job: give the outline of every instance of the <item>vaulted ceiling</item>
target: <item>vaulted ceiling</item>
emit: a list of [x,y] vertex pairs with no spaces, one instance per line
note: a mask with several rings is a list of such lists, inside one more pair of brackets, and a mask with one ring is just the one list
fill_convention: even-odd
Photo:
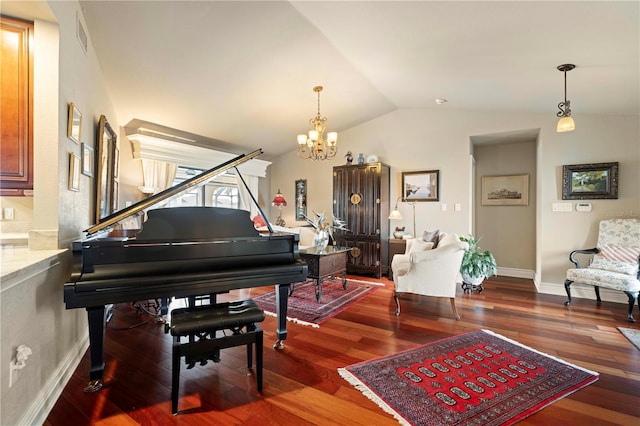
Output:
[[[311,88],[322,84],[321,113],[329,119],[328,129],[339,132],[400,108],[442,108],[457,110],[534,112],[555,115],[564,90],[563,74],[555,68],[562,63],[574,63],[578,67],[567,74],[567,89],[575,119],[584,114],[640,114],[640,10],[638,2],[586,1],[299,1],[80,1],[90,37],[101,66],[120,123],[125,125],[132,120],[148,122],[225,142],[242,150],[262,147],[268,159],[295,148],[297,134],[308,131],[307,121],[317,113],[317,97]],[[433,102],[437,97],[449,100],[441,106]]]

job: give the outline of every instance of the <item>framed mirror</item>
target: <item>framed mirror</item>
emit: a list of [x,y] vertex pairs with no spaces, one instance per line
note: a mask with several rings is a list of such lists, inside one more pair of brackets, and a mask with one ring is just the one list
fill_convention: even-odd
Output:
[[116,134],[111,127],[104,115],[101,115],[98,128],[97,153],[95,160],[96,166],[96,190],[95,217],[96,223],[100,223],[101,220],[113,212],[115,154],[117,141]]

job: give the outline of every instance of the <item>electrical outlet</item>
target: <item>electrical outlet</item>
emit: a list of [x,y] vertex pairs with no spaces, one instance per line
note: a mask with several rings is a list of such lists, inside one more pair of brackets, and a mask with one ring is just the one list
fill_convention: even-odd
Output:
[[441,211],[445,212],[447,209],[447,205],[446,203],[442,203],[441,206]]

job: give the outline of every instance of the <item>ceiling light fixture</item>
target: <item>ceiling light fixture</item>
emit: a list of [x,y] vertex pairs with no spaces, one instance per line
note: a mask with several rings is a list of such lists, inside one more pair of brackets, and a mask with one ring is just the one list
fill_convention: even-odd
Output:
[[557,132],[564,132],[573,131],[575,128],[575,124],[573,119],[571,116],[570,102],[567,98],[567,92],[566,73],[574,69],[576,65],[572,64],[564,64],[557,67],[558,70],[564,73],[564,102],[560,102],[558,105],[559,111],[557,115],[560,119],[557,124]]
[[337,152],[337,132],[331,132],[327,133],[327,140],[324,139],[324,132],[326,129],[327,118],[320,115],[320,93],[324,88],[321,86],[317,86],[312,89],[318,94],[318,109],[317,116],[309,120],[312,130],[309,130],[308,135],[303,134],[297,135],[298,147],[298,155],[303,159],[321,160],[333,158]]

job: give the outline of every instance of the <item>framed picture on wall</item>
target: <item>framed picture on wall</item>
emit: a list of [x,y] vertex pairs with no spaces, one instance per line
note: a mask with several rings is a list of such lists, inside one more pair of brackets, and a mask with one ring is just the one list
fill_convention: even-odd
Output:
[[304,221],[307,213],[307,179],[300,179],[295,181],[295,190],[296,204],[295,213],[297,221]]
[[82,118],[82,114],[74,103],[70,101],[69,105],[68,120],[68,125],[67,134],[70,139],[79,144],[81,143]]
[[563,165],[562,199],[567,200],[600,199],[618,199],[618,162],[610,162],[608,163],[597,163],[589,164]]
[[70,153],[69,171],[68,189],[72,191],[80,191],[80,159],[75,153]]
[[414,201],[439,201],[439,170],[429,170],[431,171],[402,172],[402,199],[407,202]]
[[84,143],[81,144],[82,156],[82,174],[86,176],[93,177],[93,168],[94,162],[93,157],[94,153],[93,148]]
[[115,150],[116,148],[116,134],[113,130],[108,122],[106,117],[102,115],[99,120],[96,161],[96,190],[95,217],[96,223],[100,223],[101,219],[113,213],[114,185]]
[[529,195],[529,174],[520,174],[518,175],[488,176],[482,176],[482,205],[487,206],[527,206]]

